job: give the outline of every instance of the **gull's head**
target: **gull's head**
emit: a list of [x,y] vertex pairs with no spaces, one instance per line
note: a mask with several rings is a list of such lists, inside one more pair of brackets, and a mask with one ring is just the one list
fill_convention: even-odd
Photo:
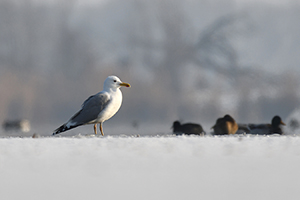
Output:
[[126,87],[130,87],[132,86],[128,83],[123,82],[116,76],[108,76],[104,82],[104,87],[105,91],[107,89],[117,89],[121,87],[122,86]]

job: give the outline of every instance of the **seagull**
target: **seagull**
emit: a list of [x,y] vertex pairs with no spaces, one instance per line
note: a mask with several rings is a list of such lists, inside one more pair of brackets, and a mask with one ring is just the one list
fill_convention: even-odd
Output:
[[104,82],[103,91],[91,96],[83,102],[81,109],[75,114],[66,123],[62,125],[54,131],[53,135],[58,134],[82,125],[94,124],[94,130],[95,136],[97,133],[97,124],[100,124],[99,128],[103,137],[104,135],[102,126],[103,122],[109,119],[114,116],[121,106],[122,102],[122,94],[120,88],[121,86],[128,87],[132,86],[128,83],[123,82],[116,76],[108,76]]

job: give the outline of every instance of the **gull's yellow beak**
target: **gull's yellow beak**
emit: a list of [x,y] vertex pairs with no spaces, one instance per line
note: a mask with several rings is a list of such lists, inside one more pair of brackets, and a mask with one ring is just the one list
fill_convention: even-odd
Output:
[[132,86],[128,83],[123,82],[118,85],[126,87],[130,87]]

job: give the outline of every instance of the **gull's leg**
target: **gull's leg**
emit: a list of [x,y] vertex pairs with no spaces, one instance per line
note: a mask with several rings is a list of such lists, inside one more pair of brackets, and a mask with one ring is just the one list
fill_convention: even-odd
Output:
[[100,124],[100,128],[99,126],[102,136],[104,136],[102,125],[102,121]]
[[94,124],[94,132],[96,136],[97,134],[97,124]]

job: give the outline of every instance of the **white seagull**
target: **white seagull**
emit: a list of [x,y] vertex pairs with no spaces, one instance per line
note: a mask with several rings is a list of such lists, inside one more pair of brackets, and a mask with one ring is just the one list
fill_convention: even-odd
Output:
[[53,136],[60,133],[74,128],[78,126],[89,124],[94,124],[94,131],[97,135],[97,124],[100,123],[100,130],[102,135],[104,136],[102,125],[103,122],[111,118],[118,111],[121,106],[122,102],[122,94],[120,88],[122,86],[131,87],[129,83],[125,83],[120,80],[117,76],[108,76],[104,82],[103,91],[91,96],[86,100],[84,102],[80,111],[77,112],[69,121],[62,125],[54,131]]

